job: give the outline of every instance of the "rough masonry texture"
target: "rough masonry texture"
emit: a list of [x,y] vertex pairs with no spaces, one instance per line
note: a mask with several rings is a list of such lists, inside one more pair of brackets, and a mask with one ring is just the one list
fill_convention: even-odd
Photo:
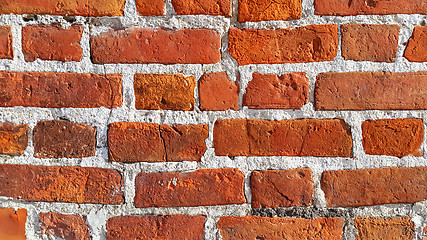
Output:
[[311,239],[326,240],[427,240],[427,155],[426,151],[427,95],[427,0],[0,0],[0,240],[45,240],[49,239],[84,240],[148,239],[263,240]]

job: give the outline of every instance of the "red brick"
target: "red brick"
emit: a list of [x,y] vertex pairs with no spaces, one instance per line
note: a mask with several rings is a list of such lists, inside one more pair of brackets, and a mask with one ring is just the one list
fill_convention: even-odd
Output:
[[11,27],[9,26],[0,26],[0,59],[13,59],[13,40],[12,36]]
[[165,4],[164,0],[136,0],[136,4],[137,10],[141,15],[146,16],[159,16],[164,14],[164,10]]
[[350,72],[346,73],[323,73],[318,75],[315,88],[315,110],[410,110],[416,110],[427,109],[427,72],[411,72],[401,73],[379,72]]
[[173,64],[205,64],[216,63],[221,60],[221,52],[220,54],[221,40],[219,35],[216,31],[208,29],[190,29],[172,30],[145,28],[137,28],[134,27],[122,30],[112,30],[102,33],[97,36],[92,36],[90,40],[92,60],[95,64],[118,63],[150,63]]
[[302,63],[309,62],[332,61],[336,57],[338,46],[338,25],[312,25],[290,29],[265,30],[253,29],[245,29],[231,28],[229,31],[229,52],[232,57],[236,59],[239,65],[256,64]]
[[25,226],[27,219],[27,209],[20,209],[16,210],[12,208],[0,208],[0,239],[17,240],[26,240],[25,230]]
[[45,14],[54,15],[66,15],[73,16],[77,15],[82,16],[98,17],[103,16],[123,16],[124,9],[126,0],[107,0],[109,1],[101,0],[60,0],[62,1],[54,0],[2,0],[1,3],[0,14],[37,14],[41,15]]
[[413,62],[427,62],[427,27],[423,26],[416,26],[411,37],[408,42],[408,44],[404,53],[404,57],[410,61]]
[[0,196],[8,197],[30,201],[83,203],[114,204],[120,204],[124,202],[123,193],[121,189],[123,186],[123,179],[117,170],[97,168],[69,167],[50,166],[18,165],[1,164],[0,169]]
[[80,124],[72,122],[60,120],[53,120],[51,121],[44,121],[38,122],[33,131],[34,152],[34,156],[38,158],[77,158],[95,156],[96,140],[96,129],[85,124]]
[[144,173],[138,174],[135,181],[135,207],[184,207],[207,206],[235,204],[242,204],[246,202],[243,190],[244,186],[244,177],[243,173],[236,169],[202,169],[190,173],[186,172],[182,173],[178,172]]
[[338,0],[314,0],[315,12],[316,15],[338,15],[342,16],[365,15],[378,15],[401,14],[427,14],[427,2],[424,0],[413,0],[409,1],[393,0],[381,1],[383,0],[350,0],[346,1]]
[[82,216],[76,215],[69,215],[51,212],[45,213],[40,213],[39,222],[40,220],[42,233],[49,236],[53,236],[58,237],[62,239],[71,240],[76,239],[87,240],[91,239],[90,232],[85,220]]
[[304,206],[310,206],[313,204],[314,196],[314,190],[311,169],[292,169],[288,170],[279,170],[257,171],[253,171],[251,174],[251,181],[252,205],[253,208],[270,208],[281,207]]
[[226,72],[217,72],[213,73],[205,73],[199,80],[198,84],[200,107],[201,111],[223,111],[231,109],[237,111],[239,108],[238,104],[239,98],[239,85],[235,82],[230,81]]
[[44,60],[73,61],[81,61],[82,57],[82,48],[80,44],[83,30],[81,26],[73,25],[68,29],[64,29],[59,25],[34,25],[22,27],[22,50],[24,55],[25,61],[30,62],[34,61],[38,58]]
[[255,21],[281,20],[286,20],[297,19],[301,18],[301,14],[302,8],[301,0],[281,0],[275,1],[261,0],[239,0],[238,19],[240,22]]
[[110,160],[118,162],[162,162],[195,161],[199,161],[206,150],[206,146],[205,141],[208,136],[208,125],[163,125],[148,123],[140,123],[118,122],[113,123],[109,126],[108,135],[109,152]]
[[422,119],[383,119],[379,120],[370,120],[363,122],[362,126],[363,144],[364,149],[367,154],[376,155],[387,155],[401,157],[409,155],[422,156],[422,151],[420,148],[423,142],[424,136],[424,128]]
[[415,224],[411,220],[411,218],[393,218],[389,219],[367,218],[355,218],[354,220],[355,226],[358,231],[358,235],[356,237],[357,240],[388,239],[386,240],[410,240],[414,239],[415,235]]
[[205,142],[209,134],[209,129],[208,125],[173,125],[171,126],[163,124],[160,127],[161,136],[164,142],[166,153],[166,158],[168,162],[175,161],[200,161],[207,148]]
[[368,206],[385,204],[408,203],[413,203],[425,200],[427,199],[427,167],[402,168],[396,167],[388,168],[327,171],[323,173],[321,181],[321,187],[325,194],[326,199],[330,207],[347,207]]
[[12,107],[16,106],[54,108],[63,108],[67,107],[78,108],[92,108],[105,107],[112,108],[122,106],[122,82],[120,74],[63,73],[47,72],[16,72],[0,71],[0,107]]
[[24,124],[15,125],[10,123],[0,123],[0,154],[17,155],[22,155],[28,145],[29,128],[28,125]]
[[159,124],[145,123],[115,122],[109,125],[108,136],[108,141],[109,157],[111,161],[120,162],[138,162],[142,161],[149,162],[162,162],[166,161],[165,149],[163,141],[160,135],[160,131]]
[[176,13],[179,15],[220,15],[228,17],[231,17],[231,13],[232,5],[231,0],[171,0]]
[[218,227],[223,240],[246,239],[284,239],[316,239],[320,240],[322,239],[335,240],[342,239],[342,236],[344,223],[343,219],[337,218],[317,218],[313,219],[293,218],[283,218],[273,217],[275,218],[253,216],[235,217],[227,217],[221,217],[217,224]]
[[188,111],[193,110],[195,102],[194,91],[196,84],[196,80],[194,76],[186,77],[180,74],[135,74],[134,79],[135,103],[136,109],[143,110],[173,110]]
[[300,109],[304,104],[308,103],[309,87],[309,81],[305,73],[296,73],[284,74],[279,76],[274,74],[266,74],[252,73],[252,81],[249,82],[243,97],[243,106],[247,106],[251,109]]
[[162,216],[121,216],[108,219],[107,224],[107,239],[110,240],[147,239],[173,239],[200,240],[204,239],[205,232],[204,228],[205,222],[205,217],[202,215],[188,216],[190,215],[164,215]]
[[342,55],[345,60],[365,61],[384,62],[394,62],[397,54],[399,37],[400,25],[379,25],[357,24],[350,23],[352,24],[345,24],[341,26],[342,40]]
[[227,120],[217,120],[213,129],[214,139],[215,154],[221,156],[306,156],[329,157],[348,157],[352,156],[352,138],[349,128],[343,120],[339,119],[326,119],[322,120],[314,119],[285,120],[279,121],[273,121],[253,119],[229,119]]

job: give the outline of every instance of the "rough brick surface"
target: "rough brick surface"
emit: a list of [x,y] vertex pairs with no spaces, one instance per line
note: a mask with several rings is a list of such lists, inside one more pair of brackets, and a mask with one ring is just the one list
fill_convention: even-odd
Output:
[[33,131],[34,152],[34,156],[40,158],[63,158],[61,157],[74,158],[89,157],[95,155],[96,141],[96,129],[85,124],[81,124],[62,120],[53,120],[51,121],[44,121],[38,122]]
[[427,199],[427,167],[402,168],[394,167],[388,168],[328,171],[323,172],[321,182],[321,186],[329,206],[334,207],[346,207],[367,206],[384,204],[405,203],[413,203],[425,200]]
[[245,29],[231,28],[229,31],[229,52],[232,57],[236,59],[239,65],[256,64],[298,63],[309,62],[333,61],[337,53],[338,43],[338,26],[332,25],[312,25],[290,29],[265,30],[253,29]]
[[357,24],[351,23],[347,24],[341,25],[342,41],[341,50],[342,48],[342,55],[345,60],[365,61],[386,62],[394,62],[396,58],[398,48],[400,25],[379,25]]
[[424,0],[413,0],[409,1],[393,0],[344,0],[314,0],[315,14],[320,15],[339,15],[343,16],[362,15],[376,15],[399,14],[427,14],[427,2]]
[[1,3],[0,14],[36,14],[43,15],[41,14],[58,15],[74,15],[98,17],[103,16],[123,16],[123,12],[126,0],[110,0],[108,1],[102,0],[35,0],[31,1],[25,0],[2,0]]
[[13,59],[13,47],[11,27],[7,26],[0,26],[0,59]]
[[411,220],[411,218],[394,218],[388,219],[366,218],[355,218],[354,220],[355,226],[358,231],[358,235],[356,237],[357,240],[388,239],[386,240],[409,240],[414,239],[415,233],[415,224]]
[[0,208],[0,239],[15,240],[26,240],[25,231],[25,227],[27,219],[27,210],[20,208],[16,210],[12,208]]
[[123,179],[117,170],[97,168],[68,167],[50,166],[15,165],[3,164],[0,167],[0,196],[9,197],[16,199],[21,199],[27,201],[60,202],[83,203],[116,204],[120,204],[124,202],[123,193],[121,189],[123,185]]
[[279,76],[274,74],[266,74],[252,73],[252,79],[248,84],[243,99],[243,105],[253,109],[299,109],[308,102],[309,88],[309,81],[305,73],[296,73],[284,74]]
[[151,173],[141,173],[137,175],[135,182],[136,191],[134,200],[136,207],[186,207],[219,205],[236,204],[242,204],[246,202],[243,190],[244,184],[244,177],[243,173],[236,169],[203,169],[188,173],[171,172]]
[[208,125],[163,125],[148,123],[140,123],[118,122],[110,124],[108,135],[109,152],[110,160],[118,162],[162,162],[166,161],[170,162],[185,161],[199,161],[206,150],[206,146],[205,141],[208,136]]
[[205,217],[201,215],[190,216],[186,215],[166,215],[162,216],[123,216],[110,218],[107,222],[107,240],[148,239],[177,239],[200,240],[204,239],[204,234]]
[[141,15],[146,16],[156,16],[163,15],[165,6],[165,4],[164,0],[136,0],[136,4],[137,10]]
[[344,223],[343,219],[335,218],[317,218],[313,219],[291,218],[273,218],[253,216],[246,216],[242,217],[221,217],[217,224],[218,227],[223,240],[246,239],[275,239],[279,240],[292,239],[309,239],[318,240],[325,239],[336,240],[341,239]]
[[404,53],[404,57],[410,61],[413,62],[427,62],[427,27],[425,26],[415,26],[413,33],[411,37],[408,42],[408,44]]
[[205,141],[208,137],[209,133],[209,129],[208,125],[173,125],[171,126],[163,124],[160,127],[161,136],[163,140],[166,153],[166,157],[167,161],[199,161],[207,149]]
[[22,50],[24,55],[25,61],[30,62],[34,61],[38,58],[44,60],[73,61],[80,61],[82,58],[82,48],[80,44],[83,30],[81,26],[73,25],[68,29],[64,29],[59,25],[32,25],[23,27],[22,32]]
[[301,13],[302,9],[301,0],[280,0],[276,1],[262,0],[239,0],[238,19],[240,22],[255,21],[281,20],[297,19],[301,18]]
[[203,111],[222,111],[231,109],[237,111],[239,108],[238,104],[239,100],[239,86],[237,82],[230,81],[228,77],[226,72],[216,72],[214,73],[206,73],[199,79],[198,84],[200,108]]
[[230,119],[226,120],[216,120],[214,128],[214,140],[215,154],[221,156],[292,156],[345,157],[350,157],[352,154],[352,139],[350,130],[344,121],[339,119],[327,119],[323,120],[313,119],[289,120],[274,121],[251,119]]
[[141,161],[150,162],[157,162],[166,161],[165,150],[164,144],[160,134],[159,124],[143,123],[117,122],[109,125],[108,136],[108,141],[109,157],[111,161],[122,162],[137,162]]
[[85,221],[82,216],[76,215],[69,215],[52,212],[48,212],[46,213],[40,213],[39,220],[41,224],[40,228],[41,228],[43,234],[54,237],[58,237],[62,239],[69,240],[81,239],[82,240],[87,240],[91,239],[89,229]]
[[252,208],[267,208],[300,206],[309,206],[313,204],[314,198],[314,190],[311,169],[292,169],[290,170],[279,170],[257,171],[253,171],[251,174],[251,179],[250,183],[252,196]]
[[382,110],[416,110],[427,109],[427,72],[411,72],[401,73],[379,72],[349,72],[347,73],[322,73],[318,75],[315,88],[315,106],[316,110],[367,110],[371,109]]
[[367,154],[376,155],[388,155],[400,157],[406,156],[408,155],[421,156],[423,152],[420,148],[424,138],[424,128],[422,119],[384,119],[380,120],[370,120],[363,122],[362,126],[363,144],[364,149]]
[[92,36],[90,40],[92,61],[97,64],[116,63],[150,63],[173,64],[181,63],[184,64],[205,64],[216,63],[221,60],[221,52],[220,54],[221,40],[219,35],[216,31],[207,29],[193,29],[171,30],[144,28],[133,28],[135,27],[122,30],[112,30],[102,33],[97,36]]
[[28,146],[29,134],[29,129],[28,125],[24,124],[15,125],[10,123],[0,123],[0,154],[17,155],[21,155]]
[[195,102],[194,91],[196,84],[196,80],[194,76],[185,77],[185,76],[178,74],[135,74],[134,79],[135,103],[136,109],[145,110],[175,110],[188,111],[193,110]]
[[111,108],[121,106],[122,102],[122,80],[120,74],[108,74],[70,73],[38,72],[14,72],[0,71],[0,107],[12,107],[16,106],[33,107],[58,108],[70,107],[75,108],[88,108],[107,107]]
[[179,15],[220,15],[228,17],[231,17],[232,4],[231,0],[171,0],[176,13]]

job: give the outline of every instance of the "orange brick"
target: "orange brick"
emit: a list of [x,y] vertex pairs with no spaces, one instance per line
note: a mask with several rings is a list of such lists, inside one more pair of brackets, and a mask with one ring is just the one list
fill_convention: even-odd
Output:
[[303,206],[312,206],[314,199],[314,190],[311,169],[290,169],[288,170],[279,170],[257,171],[252,171],[251,178],[252,208],[271,208],[280,207]]
[[221,16],[231,17],[232,4],[231,0],[171,0],[174,7],[175,11],[178,15],[223,15]]
[[422,119],[382,119],[380,120],[370,120],[363,122],[362,126],[363,144],[365,152],[372,155],[387,155],[401,157],[409,155],[421,156],[423,151],[420,148],[423,142],[424,136],[424,128]]
[[87,240],[91,239],[89,228],[86,223],[82,216],[76,215],[70,215],[51,212],[46,213],[40,213],[39,220],[41,224],[40,228],[41,228],[43,234],[53,237],[53,236],[58,237],[64,239],[72,239]]
[[198,84],[200,107],[201,111],[223,111],[231,109],[237,111],[239,107],[238,105],[239,97],[239,87],[237,83],[230,81],[228,77],[226,72],[216,72],[214,73],[206,73],[199,79]]
[[53,72],[16,72],[0,71],[0,107],[12,107],[16,106],[31,107],[58,108],[97,108],[101,106],[111,108],[121,106],[122,102],[122,80],[120,74],[59,73]]
[[427,2],[424,0],[413,0],[409,1],[393,0],[381,1],[383,0],[353,0],[349,1],[335,0],[314,0],[315,14],[320,15],[337,15],[341,16],[364,15],[379,15],[402,14],[427,14]]
[[36,201],[49,202],[91,203],[106,204],[122,204],[124,200],[122,189],[123,185],[123,179],[117,170],[97,168],[71,167],[23,165],[19,165],[1,164],[0,169],[0,196],[8,197],[32,202]]
[[350,23],[352,24],[345,24],[341,26],[342,40],[342,55],[345,60],[365,61],[386,62],[394,62],[396,58],[398,48],[400,25],[379,25],[357,24]]
[[221,40],[219,35],[216,31],[208,29],[192,29],[170,30],[146,28],[131,28],[120,30],[112,30],[102,33],[97,36],[92,36],[90,40],[92,61],[97,64],[118,63],[149,63],[172,64],[207,64],[216,63],[221,60],[221,54],[220,50],[221,44]]
[[408,42],[408,44],[404,53],[404,57],[410,61],[413,62],[427,62],[427,27],[425,26],[416,26],[411,37]]
[[135,74],[134,88],[135,94],[135,108],[141,110],[158,110],[162,109],[167,110],[175,110],[188,111],[193,110],[195,102],[194,92],[196,85],[196,80],[194,76],[186,77],[179,74]]
[[283,218],[273,217],[275,218],[253,216],[235,217],[227,217],[221,217],[217,224],[218,227],[223,240],[246,239],[299,239],[314,239],[318,240],[325,239],[335,240],[342,239],[344,220],[339,218],[317,218],[313,219],[293,218]]
[[338,73],[331,72],[318,74],[315,89],[315,106],[316,110],[408,110],[418,110],[427,109],[427,72],[409,72],[401,73],[379,72],[356,72]]
[[328,171],[323,172],[321,182],[321,187],[325,194],[326,199],[329,207],[347,207],[368,206],[386,204],[409,203],[419,202],[427,199],[427,167],[415,167],[411,168],[393,167],[388,168],[368,169]]
[[355,218],[354,220],[355,226],[358,231],[358,235],[356,237],[357,240],[387,239],[394,240],[410,240],[414,239],[415,233],[415,224],[411,220],[411,218],[392,218],[388,219],[370,218]]
[[229,31],[229,54],[236,59],[239,65],[256,64],[269,64],[292,63],[331,61],[336,57],[338,46],[338,26],[332,24],[328,25],[312,25],[290,29],[263,30],[257,29],[245,29],[231,28]]
[[251,109],[300,109],[304,104],[308,103],[309,87],[309,81],[305,73],[296,73],[284,74],[279,76],[274,74],[265,74],[253,73],[252,77],[253,79],[249,82],[243,97],[243,106],[247,106]]
[[239,10],[238,19],[240,22],[255,21],[281,20],[286,20],[297,19],[301,18],[302,5],[301,0],[280,0],[276,1],[260,0],[239,0]]
[[164,215],[162,216],[121,216],[108,219],[107,224],[107,240],[117,240],[140,239],[143,237],[145,239],[178,239],[195,240],[204,239],[205,232],[204,228],[205,224],[205,216],[201,215],[190,216],[186,215]]
[[307,156],[330,157],[348,157],[352,156],[352,139],[350,130],[343,120],[339,119],[326,119],[322,120],[314,119],[285,120],[279,121],[273,121],[253,119],[230,119],[226,120],[216,120],[213,131],[214,139],[215,154],[221,156]]
[[26,240],[26,235],[25,226],[27,219],[27,210],[21,208],[16,211],[12,208],[0,208],[0,239],[15,240]]
[[24,55],[25,61],[30,62],[34,61],[38,58],[44,60],[73,61],[81,61],[82,57],[82,48],[80,44],[83,30],[81,26],[73,25],[68,29],[62,29],[60,25],[52,25],[48,26],[44,25],[32,25],[23,27],[22,32],[22,50]]
[[0,59],[13,59],[13,40],[12,36],[11,27],[9,26],[0,26]]
[[111,0],[107,1],[103,0],[60,0],[62,1],[54,0],[35,0],[31,1],[25,0],[2,0],[2,6],[0,9],[0,14],[37,14],[41,15],[45,14],[54,15],[68,15],[72,16],[74,15],[95,17],[106,16],[123,16],[124,9],[126,0]]
[[24,124],[15,125],[10,123],[0,123],[0,154],[17,155],[22,155],[28,145],[29,135],[29,130],[28,125]]
[[235,204],[242,204],[246,202],[243,190],[244,184],[244,177],[243,173],[236,169],[202,169],[190,173],[182,172],[139,173],[135,180],[135,207],[184,207],[207,206]]
[[137,10],[141,15],[146,16],[158,16],[163,15],[164,11],[165,4],[164,0],[136,0],[136,4]]

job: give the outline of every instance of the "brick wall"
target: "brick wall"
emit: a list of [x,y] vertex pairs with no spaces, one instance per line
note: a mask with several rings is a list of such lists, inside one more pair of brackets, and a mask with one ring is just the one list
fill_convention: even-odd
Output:
[[234,0],[0,0],[0,239],[189,239],[421,239],[427,232],[427,165],[425,124],[427,117],[427,3],[423,0],[402,1],[398,0],[299,0],[277,1]]

